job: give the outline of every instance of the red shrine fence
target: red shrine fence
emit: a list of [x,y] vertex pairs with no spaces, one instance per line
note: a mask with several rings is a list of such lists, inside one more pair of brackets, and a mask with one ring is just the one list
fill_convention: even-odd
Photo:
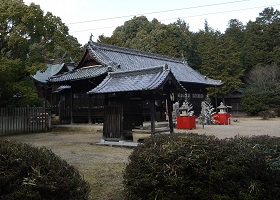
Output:
[[16,108],[0,108],[0,135],[9,135],[19,133],[33,132],[37,132],[48,131],[51,127],[51,111],[49,108],[35,107],[20,107]]

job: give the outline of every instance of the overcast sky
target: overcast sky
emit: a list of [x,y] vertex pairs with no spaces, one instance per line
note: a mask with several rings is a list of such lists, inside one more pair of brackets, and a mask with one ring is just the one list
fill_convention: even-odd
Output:
[[194,32],[204,28],[204,23],[206,19],[211,28],[224,32],[230,19],[238,19],[245,25],[250,20],[254,21],[259,14],[265,7],[271,7],[280,10],[280,0],[198,0],[196,1],[190,0],[131,0],[49,0],[23,0],[28,5],[32,2],[40,6],[45,13],[48,11],[61,18],[64,23],[70,28],[70,34],[77,38],[79,42],[83,45],[88,42],[91,32],[96,40],[101,33],[106,36],[110,36],[115,28],[124,24],[124,22],[129,20],[135,16],[145,15],[151,21],[154,17],[161,22],[167,24],[174,22],[179,18],[189,24],[190,30]]

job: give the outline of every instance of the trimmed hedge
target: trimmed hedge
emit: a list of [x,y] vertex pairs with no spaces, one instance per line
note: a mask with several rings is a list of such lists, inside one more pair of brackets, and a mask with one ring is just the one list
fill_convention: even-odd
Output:
[[249,200],[280,199],[280,139],[268,136],[248,137],[238,137],[220,140],[213,136],[190,134],[185,136],[179,135],[170,135],[154,136],[145,140],[143,145],[138,146],[133,152],[129,158],[130,161],[125,170],[124,177],[125,192],[127,199],[177,199],[222,200],[244,199]]
[[90,188],[89,184],[85,182],[77,170],[65,161],[61,159],[49,150],[45,148],[38,148],[27,144],[8,141],[0,141],[0,199],[11,200],[21,199],[22,200],[65,200],[81,200],[88,199]]

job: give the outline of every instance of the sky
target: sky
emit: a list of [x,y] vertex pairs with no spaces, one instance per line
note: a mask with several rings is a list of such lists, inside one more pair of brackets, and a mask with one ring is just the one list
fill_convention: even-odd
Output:
[[155,18],[162,23],[167,24],[173,23],[179,18],[185,21],[189,26],[189,31],[196,32],[204,29],[205,20],[207,20],[209,26],[215,30],[223,32],[226,30],[230,19],[237,19],[245,25],[250,20],[254,21],[266,7],[271,7],[280,10],[280,4],[279,0],[196,0],[136,0],[52,0],[23,0],[28,6],[32,2],[40,6],[45,13],[50,12],[54,15],[61,18],[62,22],[68,26],[70,35],[75,36],[82,45],[86,44],[89,40],[91,33],[95,42],[99,35],[111,36],[116,27],[123,25],[125,21],[131,20],[134,16],[146,16],[150,21]]

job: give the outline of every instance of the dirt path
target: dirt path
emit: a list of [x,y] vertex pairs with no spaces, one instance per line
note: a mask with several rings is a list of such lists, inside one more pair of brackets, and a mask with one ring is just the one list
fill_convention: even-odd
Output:
[[[122,189],[122,173],[128,160],[128,157],[131,153],[133,149],[129,148],[106,146],[97,145],[96,143],[100,142],[102,135],[101,131],[93,131],[89,125],[79,125],[73,128],[63,131],[55,129],[50,132],[45,133],[20,135],[0,137],[0,139],[8,139],[32,144],[39,147],[45,147],[51,149],[55,154],[59,156],[70,164],[76,167],[84,176],[86,180],[90,182],[92,190],[91,197],[90,199],[116,199],[114,200],[123,199],[120,192]],[[174,130],[178,132],[190,132],[210,135],[214,135],[220,138],[233,137],[236,135],[248,136],[253,135],[263,135],[263,134],[280,137],[280,118],[266,120],[262,120],[258,118],[238,118],[235,123],[233,117],[231,125],[206,125],[203,130],[201,125],[197,125],[197,129],[189,131],[187,130]]]

